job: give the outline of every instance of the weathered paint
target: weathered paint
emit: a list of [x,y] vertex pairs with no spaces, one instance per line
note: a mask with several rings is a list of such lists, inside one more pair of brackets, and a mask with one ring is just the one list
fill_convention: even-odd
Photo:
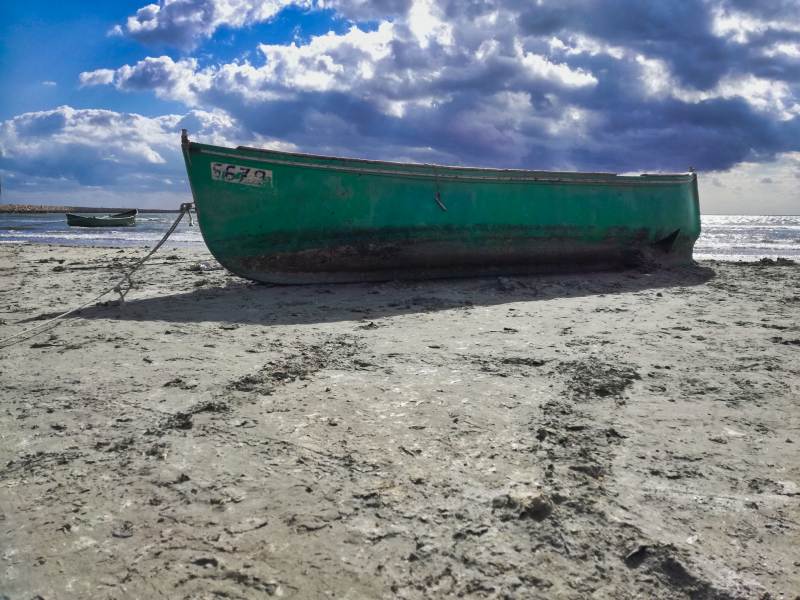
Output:
[[202,233],[210,252],[230,271],[261,282],[299,283],[519,273],[608,267],[645,258],[673,264],[689,263],[700,228],[696,174],[623,176],[599,173],[569,173],[448,167],[314,156],[241,147],[233,149],[195,143],[184,137],[183,150]]

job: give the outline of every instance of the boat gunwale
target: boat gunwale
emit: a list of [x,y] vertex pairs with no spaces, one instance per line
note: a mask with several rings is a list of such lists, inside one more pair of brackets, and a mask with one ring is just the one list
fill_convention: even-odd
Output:
[[[399,177],[425,178],[441,180],[483,181],[501,183],[533,182],[573,184],[636,185],[669,185],[690,183],[696,180],[696,173],[620,175],[612,173],[541,171],[518,169],[496,169],[480,167],[438,165],[427,163],[408,163],[296,153],[240,146],[235,149],[192,142],[188,142],[188,152],[196,151],[208,155],[307,168]],[[280,156],[329,160],[380,166],[416,168],[429,168],[432,172],[386,170],[355,167],[344,164],[319,164],[281,159]],[[252,156],[241,152],[252,152],[263,156]],[[485,175],[473,175],[469,172],[488,173]]]

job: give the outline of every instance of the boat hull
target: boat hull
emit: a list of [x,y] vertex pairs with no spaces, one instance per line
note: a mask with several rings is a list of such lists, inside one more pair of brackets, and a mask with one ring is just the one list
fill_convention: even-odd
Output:
[[107,216],[86,216],[70,213],[66,213],[66,217],[68,226],[83,227],[128,227],[135,226],[135,218],[137,214],[138,210],[134,210]]
[[700,229],[696,174],[634,176],[459,168],[333,158],[244,148],[230,149],[184,141],[183,149],[202,234],[210,251],[228,270],[252,280],[279,283],[348,282],[411,278],[454,277],[602,269],[648,261],[669,264],[691,263],[692,249]]

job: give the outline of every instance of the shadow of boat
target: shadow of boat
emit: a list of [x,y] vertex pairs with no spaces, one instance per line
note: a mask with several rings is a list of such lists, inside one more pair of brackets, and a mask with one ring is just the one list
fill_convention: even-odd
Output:
[[457,279],[404,282],[294,286],[265,285],[243,281],[228,286],[199,288],[189,292],[128,300],[123,306],[112,302],[84,309],[78,316],[85,319],[108,319],[124,321],[161,321],[171,323],[192,323],[213,322],[266,325],[302,325],[364,320],[368,321],[402,315],[484,307],[502,304],[607,295],[612,297],[621,294],[684,288],[704,284],[714,277],[715,272],[709,267],[691,266],[656,271],[651,273],[628,271],[509,278]]

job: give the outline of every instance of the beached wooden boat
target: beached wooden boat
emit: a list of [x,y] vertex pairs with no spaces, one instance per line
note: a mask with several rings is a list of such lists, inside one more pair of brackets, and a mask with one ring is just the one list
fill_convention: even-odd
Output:
[[210,252],[231,272],[258,281],[284,283],[343,282],[405,278],[514,274],[534,272],[606,268],[644,260],[672,264],[689,264],[700,227],[696,174],[622,176],[603,173],[576,173],[453,167],[338,158],[240,147],[234,149],[190,142],[184,130],[182,147],[201,231]]
[[91,216],[78,215],[73,213],[66,213],[67,223],[70,226],[87,227],[119,227],[134,226],[136,216],[138,213],[138,209],[134,209],[111,215]]

